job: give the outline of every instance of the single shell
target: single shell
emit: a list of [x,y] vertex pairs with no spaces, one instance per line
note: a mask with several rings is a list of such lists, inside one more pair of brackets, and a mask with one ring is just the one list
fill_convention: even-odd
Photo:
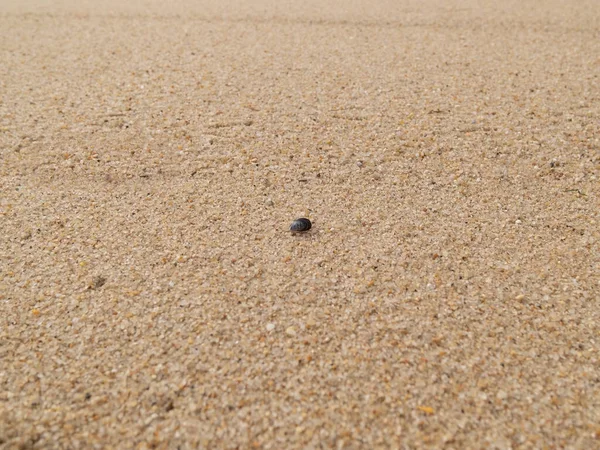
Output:
[[300,218],[293,221],[290,227],[290,231],[295,232],[299,232],[308,231],[311,227],[312,225],[310,220],[306,218]]

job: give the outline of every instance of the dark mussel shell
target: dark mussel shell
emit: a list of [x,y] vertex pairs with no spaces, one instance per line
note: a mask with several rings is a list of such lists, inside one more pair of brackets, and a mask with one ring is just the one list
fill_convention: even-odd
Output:
[[293,221],[290,227],[290,231],[295,232],[300,232],[307,231],[311,228],[312,224],[310,220],[306,218],[300,218]]

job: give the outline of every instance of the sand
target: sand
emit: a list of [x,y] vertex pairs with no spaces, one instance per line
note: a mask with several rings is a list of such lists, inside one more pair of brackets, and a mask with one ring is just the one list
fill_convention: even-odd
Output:
[[[600,4],[596,1],[330,1],[161,2],[4,0],[0,12],[0,448],[313,449],[438,448],[451,449],[599,449],[600,442]],[[292,235],[287,227],[299,216],[314,221],[309,233]]]

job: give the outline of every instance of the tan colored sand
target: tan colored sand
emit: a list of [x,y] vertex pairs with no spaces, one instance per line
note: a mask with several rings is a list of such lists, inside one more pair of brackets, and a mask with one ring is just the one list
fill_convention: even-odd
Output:
[[[0,4],[0,448],[308,448],[554,448],[595,449],[600,445],[600,6],[597,1],[448,2],[444,1],[295,1],[179,2],[171,7],[162,1],[51,2],[11,0]],[[294,236],[285,231],[292,220],[305,215],[315,222],[309,234]]]

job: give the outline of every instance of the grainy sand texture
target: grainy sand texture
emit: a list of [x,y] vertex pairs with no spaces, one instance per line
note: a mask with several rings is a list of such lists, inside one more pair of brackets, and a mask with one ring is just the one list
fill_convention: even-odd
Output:
[[[287,0],[78,1],[0,0],[0,449],[9,449],[596,449],[600,448],[600,7],[599,1]],[[307,233],[289,233],[290,222],[299,217],[309,217],[314,225]]]

